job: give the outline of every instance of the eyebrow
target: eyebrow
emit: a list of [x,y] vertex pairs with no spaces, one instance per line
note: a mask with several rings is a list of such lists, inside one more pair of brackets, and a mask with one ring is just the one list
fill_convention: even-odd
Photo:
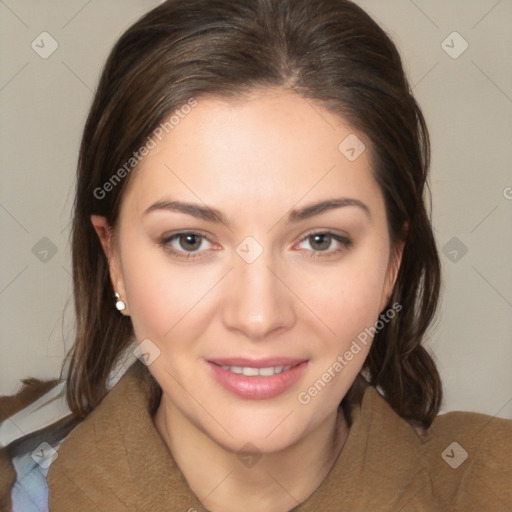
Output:
[[[217,209],[193,203],[171,200],[161,200],[153,204],[144,211],[144,215],[157,210],[166,210],[184,213],[203,220],[215,223],[221,223],[227,226],[229,225],[225,216]],[[299,209],[292,210],[288,213],[287,220],[288,223],[297,223],[333,209],[352,206],[358,207],[365,212],[369,219],[371,219],[371,213],[369,207],[360,200],[351,198],[339,198],[335,199],[326,200],[309,205]]]

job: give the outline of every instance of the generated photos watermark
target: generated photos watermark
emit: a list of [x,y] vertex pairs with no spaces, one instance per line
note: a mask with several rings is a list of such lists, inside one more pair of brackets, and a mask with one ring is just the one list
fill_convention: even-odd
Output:
[[156,138],[159,142],[163,140],[164,135],[169,134],[191,111],[195,107],[199,104],[195,98],[190,98],[186,103],[178,109],[163,123],[153,130],[152,135],[147,137],[146,143],[133,153],[131,157],[100,187],[96,187],[93,192],[94,197],[99,200],[104,199],[108,193],[112,191],[144,158],[149,155],[151,151],[157,147],[157,143]]
[[319,379],[318,379],[306,390],[300,392],[297,396],[299,403],[306,405],[324,389],[331,380],[335,378],[362,349],[360,343],[365,346],[367,345],[369,340],[372,340],[376,333],[382,330],[402,309],[402,304],[395,303],[382,314],[373,326],[366,328],[358,334],[357,339],[353,340],[348,350],[338,356],[336,360],[329,366]]

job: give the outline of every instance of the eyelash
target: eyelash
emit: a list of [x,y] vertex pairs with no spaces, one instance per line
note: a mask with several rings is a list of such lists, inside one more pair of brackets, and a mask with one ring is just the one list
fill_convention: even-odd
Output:
[[[332,257],[334,255],[343,252],[351,247],[352,243],[348,238],[328,231],[317,230],[309,233],[300,240],[300,243],[316,235],[323,235],[332,240],[336,241],[342,245],[342,247],[335,250],[327,251],[307,251],[313,253],[308,257],[314,260]],[[187,252],[179,251],[171,247],[170,243],[181,236],[193,235],[209,241],[207,237],[199,233],[192,231],[183,231],[164,237],[159,241],[159,245],[165,250],[177,257],[177,258],[190,261],[201,257],[198,252]]]

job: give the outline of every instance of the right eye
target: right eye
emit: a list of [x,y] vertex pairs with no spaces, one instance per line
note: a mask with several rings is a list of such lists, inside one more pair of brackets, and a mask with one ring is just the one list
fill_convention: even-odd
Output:
[[199,258],[201,257],[199,250],[203,244],[203,241],[208,241],[210,243],[206,237],[200,233],[189,231],[184,231],[165,236],[159,241],[159,245],[176,257],[189,260]]

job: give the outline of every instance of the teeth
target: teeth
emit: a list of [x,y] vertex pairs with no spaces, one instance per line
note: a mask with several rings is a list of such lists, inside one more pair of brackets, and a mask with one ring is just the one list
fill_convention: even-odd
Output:
[[272,376],[283,372],[289,370],[292,366],[281,366],[261,368],[246,367],[228,366],[222,366],[222,368],[230,371],[237,374],[242,374],[245,376]]
[[259,374],[259,369],[257,368],[248,367],[244,367],[242,373],[243,375],[248,376],[258,376]]
[[[262,376],[271,376],[275,374],[275,373],[279,373],[281,372],[276,370],[280,367],[266,367],[268,368],[260,368],[258,372],[257,373]],[[282,371],[282,367],[279,368],[281,368]]]

